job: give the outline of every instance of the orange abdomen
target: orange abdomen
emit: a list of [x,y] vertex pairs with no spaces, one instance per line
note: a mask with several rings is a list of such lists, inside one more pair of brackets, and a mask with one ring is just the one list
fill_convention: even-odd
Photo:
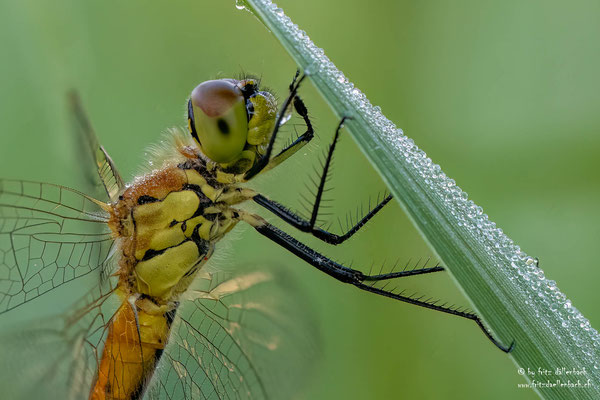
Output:
[[167,314],[148,314],[125,300],[111,320],[108,333],[99,365],[97,376],[90,394],[90,400],[128,400],[141,398],[146,383],[151,377],[157,362],[166,344],[170,330],[170,323]]

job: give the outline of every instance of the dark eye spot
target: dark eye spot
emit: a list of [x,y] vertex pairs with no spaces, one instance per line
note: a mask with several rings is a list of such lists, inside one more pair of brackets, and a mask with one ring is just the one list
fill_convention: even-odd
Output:
[[220,118],[217,121],[217,125],[220,132],[224,134],[228,134],[230,131],[230,130],[229,126],[226,121]]

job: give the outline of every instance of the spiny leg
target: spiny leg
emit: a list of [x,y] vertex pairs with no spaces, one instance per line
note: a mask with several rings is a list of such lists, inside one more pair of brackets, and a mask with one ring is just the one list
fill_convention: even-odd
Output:
[[[270,159],[268,163],[261,172],[267,171],[280,164],[293,155],[314,138],[314,131],[312,124],[308,115],[308,111],[303,101],[297,93],[294,98],[294,108],[296,112],[303,119],[306,126],[306,131],[272,158]],[[290,86],[290,91],[293,90],[293,82]]]
[[368,292],[380,295],[430,309],[454,315],[474,321],[483,332],[488,339],[498,348],[505,353],[509,353],[514,349],[515,343],[514,339],[508,347],[502,344],[495,338],[491,334],[484,325],[480,317],[476,314],[436,305],[435,303],[432,303],[394,293],[365,284],[361,282],[356,283],[352,282],[353,285]]
[[418,275],[435,272],[443,271],[445,269],[441,266],[437,265],[438,266],[430,267],[416,268],[411,270],[407,270],[373,275],[365,275],[363,281],[364,282],[373,282],[398,278],[411,276]]
[[[300,76],[300,72],[298,69],[290,86],[290,94],[286,99],[277,117],[274,129],[267,148],[265,152],[254,165],[244,176],[244,180],[248,180],[264,170],[270,169],[284,161],[296,152],[313,138],[314,132],[307,110],[302,100],[296,95],[301,82],[305,79],[306,75]],[[294,142],[284,149],[271,160],[271,156],[277,135],[292,101],[295,109],[304,120],[307,127],[306,132],[299,137]]]
[[270,211],[283,220],[301,231],[306,232],[327,243],[337,245],[343,242],[352,236],[361,228],[393,198],[391,194],[387,196],[364,216],[352,227],[346,232],[341,235],[332,233],[315,226],[324,189],[332,159],[339,137],[341,129],[348,117],[343,117],[338,125],[332,142],[330,145],[321,176],[312,211],[310,220],[306,220],[301,217],[282,205],[259,194],[253,197],[254,201],[265,208]]
[[243,213],[241,218],[254,227],[256,231],[281,246],[319,270],[342,282],[351,284],[362,290],[411,304],[471,320],[475,322],[493,344],[505,353],[509,353],[514,347],[514,340],[508,348],[493,337],[483,324],[482,320],[476,314],[462,311],[438,305],[434,302],[425,301],[371,286],[364,283],[376,281],[442,271],[441,267],[426,268],[410,271],[402,271],[389,274],[371,275],[366,275],[359,271],[342,265],[328,258],[305,245],[286,233],[271,225],[258,216]]

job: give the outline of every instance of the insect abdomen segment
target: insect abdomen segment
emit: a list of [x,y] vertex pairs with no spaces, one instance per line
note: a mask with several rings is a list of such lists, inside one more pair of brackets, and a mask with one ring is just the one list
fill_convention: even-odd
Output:
[[134,304],[125,301],[112,318],[98,371],[97,379],[90,394],[90,400],[126,400],[138,398],[143,392],[145,382],[150,378],[166,344],[169,336],[171,321],[168,312],[164,312],[164,308],[158,308],[150,307],[150,312],[144,310],[146,301],[142,297]]

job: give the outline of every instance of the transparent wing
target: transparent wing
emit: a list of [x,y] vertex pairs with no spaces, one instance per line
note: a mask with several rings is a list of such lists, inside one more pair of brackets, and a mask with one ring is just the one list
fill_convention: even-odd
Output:
[[86,296],[75,303],[74,311],[51,317],[44,317],[22,324],[7,324],[0,333],[0,383],[4,397],[17,400],[42,399],[50,398],[79,400],[88,398],[102,352],[103,346],[110,320],[119,306],[119,299],[113,293],[114,282],[112,279],[98,285],[88,292]]
[[[281,275],[271,270],[259,269],[235,275],[203,272],[194,283],[194,289],[184,294],[172,327],[171,337],[146,392],[145,399],[289,399],[306,385],[307,372],[314,366],[318,338],[314,321],[306,308],[306,298]],[[0,335],[0,381],[5,395],[13,399],[47,398],[50,392],[53,398],[76,399],[88,398],[97,370],[110,321],[121,300],[113,292],[114,276],[105,287],[96,287],[74,307],[75,311],[52,318],[45,318],[21,327],[11,326],[11,330]]]
[[109,274],[111,250],[113,243],[109,229],[106,224],[107,216],[97,202],[79,192],[57,185],[35,182],[11,180],[0,180],[0,314],[12,309],[68,282],[93,272]]
[[[77,135],[77,142],[80,148],[78,154],[82,155],[86,158],[82,162],[83,165],[89,165],[87,158],[91,156],[96,167],[95,171],[85,170],[88,174],[87,181],[92,184],[92,188],[97,192],[102,192],[106,194],[110,200],[114,201],[123,188],[124,183],[112,160],[102,145],[100,145],[92,126],[83,107],[79,96],[76,91],[69,92],[69,99],[73,120],[74,127]],[[103,190],[98,189],[99,185]]]
[[155,399],[277,399],[289,398],[303,386],[310,366],[314,361],[318,339],[315,323],[306,306],[306,300],[281,272],[271,269],[262,268],[234,275],[219,272],[215,273],[203,272],[194,282],[194,289],[187,292],[173,324],[172,335],[148,391],[148,397]]

